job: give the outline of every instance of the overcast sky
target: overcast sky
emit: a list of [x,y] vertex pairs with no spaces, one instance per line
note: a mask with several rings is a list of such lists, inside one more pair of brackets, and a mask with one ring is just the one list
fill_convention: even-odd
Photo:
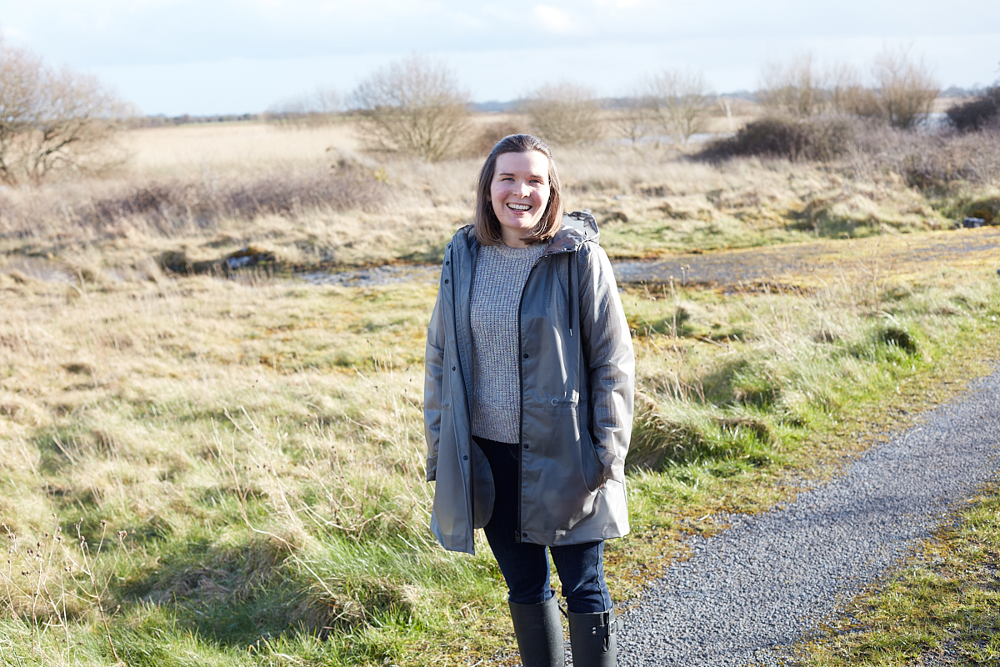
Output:
[[755,89],[762,64],[810,51],[820,63],[847,61],[864,68],[883,47],[906,47],[929,64],[943,87],[989,85],[1000,77],[1000,0],[846,0],[811,2],[800,0],[674,0],[562,0],[486,2],[446,0],[91,0],[0,0],[0,25],[7,43],[31,49],[51,63],[94,73],[147,114],[205,114],[259,112],[279,101],[327,85],[346,95],[377,67],[415,52],[444,60],[476,101],[516,99],[542,84],[564,80],[589,85],[603,95],[621,95],[643,77],[665,68],[687,67],[702,71],[717,92]]

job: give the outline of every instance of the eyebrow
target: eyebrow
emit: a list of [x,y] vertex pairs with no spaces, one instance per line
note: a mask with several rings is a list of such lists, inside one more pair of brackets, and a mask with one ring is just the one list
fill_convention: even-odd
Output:
[[[495,175],[500,176],[514,176],[517,175],[511,172],[500,172]],[[543,179],[547,177],[537,174],[529,174],[528,177],[530,178],[534,178]]]

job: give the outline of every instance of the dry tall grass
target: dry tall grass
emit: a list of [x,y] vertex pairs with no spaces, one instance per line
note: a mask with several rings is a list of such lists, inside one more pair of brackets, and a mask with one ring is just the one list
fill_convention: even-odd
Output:
[[[431,488],[423,480],[421,403],[423,338],[436,287],[417,283],[358,289],[313,286],[259,272],[236,273],[233,279],[170,275],[157,261],[165,251],[183,251],[190,260],[212,259],[250,243],[271,249],[285,267],[435,260],[455,228],[469,220],[479,157],[433,164],[415,160],[372,161],[352,154],[345,126],[292,129],[247,126],[136,131],[137,173],[115,180],[68,183],[0,193],[0,442],[0,521],[8,529],[9,561],[0,574],[0,652],[26,664],[272,664],[464,664],[468,656],[494,652],[506,641],[502,582],[485,548],[473,559],[446,554],[432,543],[427,527]],[[1000,295],[986,264],[918,263],[897,280],[873,240],[844,248],[844,269],[798,290],[760,286],[724,291],[631,287],[622,297],[636,337],[641,398],[630,489],[637,539],[610,545],[608,565],[616,598],[638,591],[657,556],[677,545],[645,538],[676,528],[682,517],[727,509],[760,509],[776,499],[774,480],[785,467],[803,471],[830,453],[809,439],[862,409],[868,416],[888,394],[947,369],[994,335]],[[849,167],[753,159],[711,165],[662,148],[606,145],[558,152],[569,207],[594,209],[602,225],[602,244],[616,257],[772,243],[829,235],[900,234],[947,223],[928,197],[889,171],[861,177]]]

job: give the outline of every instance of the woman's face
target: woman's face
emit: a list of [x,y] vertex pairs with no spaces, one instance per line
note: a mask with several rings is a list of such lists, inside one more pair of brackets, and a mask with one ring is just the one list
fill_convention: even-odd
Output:
[[542,152],[530,151],[522,153],[505,153],[498,156],[491,185],[491,203],[501,226],[502,237],[505,244],[511,247],[526,247],[523,237],[538,224],[546,208],[551,193],[548,178],[549,160]]

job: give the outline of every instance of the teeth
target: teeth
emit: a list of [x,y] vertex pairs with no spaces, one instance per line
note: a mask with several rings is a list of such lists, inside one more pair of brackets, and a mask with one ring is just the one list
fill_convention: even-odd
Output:
[[519,204],[509,203],[508,207],[514,210],[521,211],[526,211],[532,208],[528,205],[523,205]]

